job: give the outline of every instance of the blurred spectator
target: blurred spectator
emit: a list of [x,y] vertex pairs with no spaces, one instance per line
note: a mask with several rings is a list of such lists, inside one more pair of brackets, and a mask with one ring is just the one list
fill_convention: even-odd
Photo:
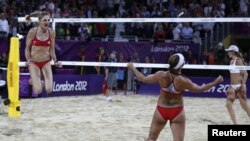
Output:
[[167,39],[166,38],[166,33],[163,28],[163,25],[162,24],[158,24],[157,29],[154,33],[153,37],[155,41],[159,41]]
[[[97,63],[98,62],[104,62],[108,59],[106,59],[105,51],[103,47],[100,47],[97,51],[97,55],[95,59]],[[104,74],[105,73],[104,68],[105,67],[97,66],[96,65],[95,69],[98,75],[100,74]]]
[[58,23],[56,29],[56,38],[59,39],[64,39],[65,35],[65,31],[63,27],[62,23]]
[[66,26],[65,32],[66,40],[70,40],[71,38],[71,33],[72,31],[70,25],[71,27],[70,23],[67,23]]
[[134,23],[133,31],[133,35],[138,37],[142,37],[143,34],[142,25],[141,23]]
[[9,33],[9,25],[4,13],[1,13],[0,16],[0,37],[7,37]]
[[[115,88],[115,94],[117,94],[117,67],[106,67],[105,70],[105,79],[107,83],[107,91],[106,100],[109,101],[111,100],[111,96],[114,88]],[[108,62],[117,62],[116,53],[115,51],[112,51],[109,56]]]
[[91,6],[88,5],[87,7],[86,14],[86,18],[93,18],[94,16],[93,10]]
[[8,57],[6,52],[5,52],[1,54],[0,55],[0,67],[7,68],[8,62]]
[[150,16],[150,12],[148,11],[146,6],[143,6],[141,12],[142,17],[147,18],[151,17]]
[[175,28],[174,28],[172,32],[173,36],[173,40],[180,40],[181,39],[181,35],[182,25],[180,22],[179,24],[177,24]]
[[213,10],[212,1],[209,1],[209,2],[205,4],[204,11],[204,15],[207,16],[211,14],[212,12],[213,14]]
[[191,50],[188,51],[188,56],[186,58],[186,63],[189,64],[197,64],[197,62],[196,58],[193,54]]
[[248,11],[249,1],[247,0],[240,0],[240,14],[243,16],[248,16]]
[[215,64],[214,53],[214,49],[215,48],[211,47],[209,52],[208,53],[208,64],[210,65],[214,65]]
[[[85,52],[84,54],[85,50],[84,52],[85,49],[83,45],[80,45],[79,48],[79,52],[78,61],[80,61],[84,62],[85,58]],[[84,66],[77,66],[77,69],[76,67],[78,74],[82,75],[85,74],[85,70]]]
[[[124,95],[128,94],[127,93],[127,69],[126,67],[125,67],[118,68],[118,72],[117,70],[118,76],[118,89],[122,89],[124,91]],[[118,62],[121,63],[126,63],[127,61],[127,60],[122,52],[120,53],[119,54]]]
[[195,26],[194,29],[193,38],[193,42],[196,43],[198,43],[201,47],[202,45],[202,40],[200,36],[200,32],[197,28],[197,26]]
[[151,39],[154,32],[153,25],[153,23],[147,23],[149,22],[145,23],[144,24],[143,28],[142,31],[143,29],[142,38],[147,39]]
[[[135,78],[134,79],[135,76],[131,70],[128,70],[127,79],[127,90],[134,90],[135,88],[133,86]],[[140,62],[139,56],[138,52],[133,52],[132,56],[131,57],[130,59],[129,57],[129,62],[138,63]]]
[[215,51],[215,63],[217,64],[221,64],[222,65],[227,63],[225,61],[226,53],[222,42],[220,42],[220,44],[219,42]]
[[55,0],[49,0],[49,2],[48,7],[50,11],[54,11],[55,7],[55,5],[53,1]]
[[[154,56],[151,56],[150,61],[152,64],[158,63],[157,62]],[[151,71],[152,74],[158,71],[158,69],[156,68],[152,68]],[[167,61],[166,60],[166,62],[167,62]]]
[[[145,76],[150,75],[152,72],[152,68],[142,68],[141,71]],[[147,56],[146,55],[144,62],[144,63],[148,64],[152,63],[150,61],[150,58]]]
[[115,17],[120,17],[121,13],[120,15],[120,9],[119,11],[121,0],[114,0],[114,13]]
[[107,8],[106,6],[107,11],[106,11],[109,17],[115,16],[114,13],[114,1],[112,0],[108,0],[107,2],[106,0]]
[[95,26],[95,33],[93,33],[97,36],[104,37],[106,36],[107,27],[107,24],[103,23],[97,23]]
[[205,51],[203,51],[201,55],[200,62],[199,60],[200,64],[207,65],[208,63],[208,53]]
[[[205,32],[206,33],[211,33],[212,29],[213,30],[215,23],[209,22],[204,22],[203,24],[202,22],[203,29]],[[212,16],[207,16],[210,17]]]
[[183,27],[181,31],[181,35],[182,39],[187,40],[189,40],[193,38],[193,31],[192,26],[191,28],[189,23],[183,23]]
[[[52,14],[54,18],[60,18],[61,16],[61,8],[57,6],[59,5],[56,3],[55,2],[54,7]],[[51,5],[51,7],[52,7],[52,6]]]
[[87,24],[83,23],[81,23],[80,28],[79,26],[78,31],[79,39],[82,40],[88,41],[90,39],[89,34],[89,30]]

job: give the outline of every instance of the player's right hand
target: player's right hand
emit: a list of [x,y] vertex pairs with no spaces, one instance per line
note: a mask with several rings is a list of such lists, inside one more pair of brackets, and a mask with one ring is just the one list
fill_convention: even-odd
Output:
[[224,79],[220,74],[215,80],[216,84],[218,84],[224,81]]

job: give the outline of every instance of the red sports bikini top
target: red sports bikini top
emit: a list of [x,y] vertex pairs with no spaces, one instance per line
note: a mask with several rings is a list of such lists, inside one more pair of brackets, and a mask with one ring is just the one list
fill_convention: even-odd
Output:
[[[32,43],[31,44],[35,46],[49,47],[50,47],[51,43],[50,32],[49,34],[49,38],[48,39],[44,41],[38,40],[38,38],[37,38],[35,34],[35,36],[32,40]],[[36,32],[37,34],[37,31]]]

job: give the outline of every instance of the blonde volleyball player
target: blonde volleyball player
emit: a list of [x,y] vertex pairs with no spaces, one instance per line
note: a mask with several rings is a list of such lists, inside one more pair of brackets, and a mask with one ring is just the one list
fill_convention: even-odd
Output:
[[128,68],[132,70],[138,78],[141,81],[145,83],[159,83],[160,87],[160,95],[158,99],[157,106],[154,113],[151,125],[149,134],[146,141],[156,141],[161,131],[165,126],[168,121],[170,122],[170,126],[172,131],[173,141],[184,141],[185,125],[185,121],[186,121],[184,109],[183,98],[183,94],[186,89],[190,91],[196,92],[200,93],[205,91],[222,82],[224,77],[218,76],[213,82],[200,86],[199,86],[186,77],[181,73],[183,67],[185,63],[184,55],[178,53],[171,56],[169,60],[169,71],[159,71],[154,74],[149,75],[145,76],[139,71],[134,67],[132,63],[128,63]]
[[[47,93],[51,93],[52,92],[53,80],[51,64],[50,65],[51,58],[55,63],[56,67],[60,67],[63,65],[56,59],[55,49],[54,44],[55,46],[55,33],[50,27],[49,29],[50,18],[50,14],[46,12],[42,11],[37,11],[33,13],[30,13],[32,14],[26,16],[26,20],[29,21],[32,19],[29,17],[38,17],[39,21],[39,25],[36,27],[30,29],[26,38],[26,46],[25,50],[26,64],[28,66],[30,73],[31,78],[31,82],[34,93],[39,94],[41,93],[43,89],[43,84]],[[41,82],[44,81],[44,84]]]
[[[233,122],[233,124],[237,124],[235,112],[233,108],[233,102],[235,101],[236,95],[239,99],[239,101],[241,106],[247,113],[250,119],[250,109],[247,103],[246,87],[246,83],[248,76],[248,74],[246,70],[240,70],[236,68],[229,70],[230,72],[230,86],[228,89],[226,94],[227,96],[226,106],[230,116]],[[235,45],[230,45],[228,49],[226,49],[227,52],[230,59],[231,59],[230,64],[232,66],[244,65],[244,61],[240,52],[239,53],[239,48]]]

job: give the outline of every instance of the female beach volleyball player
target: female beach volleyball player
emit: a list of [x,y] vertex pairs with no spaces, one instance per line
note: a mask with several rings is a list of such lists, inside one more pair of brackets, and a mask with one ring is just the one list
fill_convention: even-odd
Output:
[[205,91],[222,82],[224,78],[221,76],[217,77],[213,82],[200,86],[194,83],[189,79],[187,77],[183,76],[181,72],[185,62],[184,55],[178,53],[171,56],[169,60],[169,71],[159,71],[151,75],[145,76],[134,67],[132,63],[128,63],[128,68],[132,69],[135,74],[139,80],[145,83],[159,83],[160,87],[161,87],[160,91],[160,95],[158,99],[157,106],[156,110],[155,110],[150,129],[149,135],[146,141],[156,141],[161,131],[165,126],[168,121],[170,121],[170,126],[172,131],[173,139],[175,141],[184,141],[185,123],[186,119],[185,116],[183,100],[183,93],[187,88],[187,90],[200,93]]
[[[227,106],[228,111],[233,122],[233,124],[237,124],[235,112],[232,105],[235,100],[236,96],[240,99],[239,100],[241,106],[247,113],[250,119],[250,109],[247,103],[246,87],[246,83],[248,76],[248,74],[246,70],[240,70],[236,68],[229,70],[230,72],[230,86],[227,91],[226,96],[227,94],[226,108]],[[244,65],[244,62],[241,53],[239,52],[239,48],[235,45],[230,45],[228,49],[226,49],[227,52],[230,59],[231,59],[230,64],[231,66]]]
[[[25,55],[26,59],[26,64],[28,67],[30,72],[31,80],[30,84],[31,83],[34,93],[39,94],[42,92],[44,86],[47,93],[51,93],[52,91],[53,81],[51,64],[50,63],[51,59],[56,63],[54,64],[58,67],[62,67],[61,63],[57,60],[55,53],[55,46],[54,48],[55,40],[55,33],[50,27],[49,29],[50,18],[50,14],[46,12],[42,11],[37,11],[33,13],[30,13],[32,14],[26,16],[26,20],[29,21],[32,19],[29,17],[38,17],[39,21],[39,25],[36,27],[30,29],[27,36],[26,41]],[[44,80],[44,85],[43,83]]]

